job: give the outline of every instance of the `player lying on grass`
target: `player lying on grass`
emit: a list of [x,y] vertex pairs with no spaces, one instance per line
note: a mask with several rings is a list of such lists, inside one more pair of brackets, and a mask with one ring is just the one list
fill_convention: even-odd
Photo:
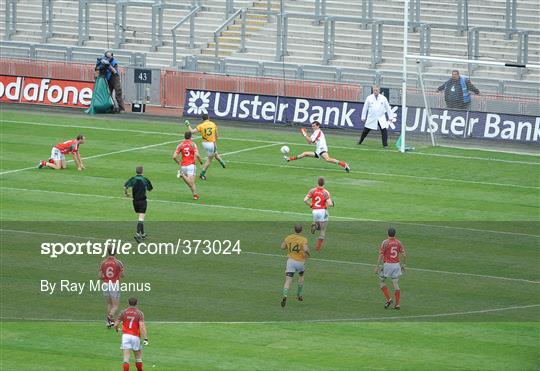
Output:
[[286,265],[286,269],[285,274],[286,274],[282,297],[281,306],[285,307],[287,300],[289,288],[290,288],[294,274],[298,271],[299,277],[298,281],[297,298],[299,301],[303,301],[303,289],[304,281],[305,263],[306,259],[311,255],[308,247],[307,240],[302,234],[302,226],[298,224],[294,226],[295,233],[286,237],[281,246],[281,250],[286,250],[288,258]]
[[45,167],[52,168],[56,170],[63,169],[67,168],[67,163],[64,155],[71,153],[74,161],[79,171],[83,170],[85,168],[82,162],[79,151],[79,145],[85,143],[85,136],[81,135],[78,135],[77,138],[70,140],[57,144],[52,148],[51,153],[51,158],[47,161],[42,161],[38,164],[38,168],[40,169]]
[[128,300],[129,306],[128,308],[121,312],[114,325],[115,330],[118,332],[119,325],[122,324],[122,337],[121,348],[123,351],[123,371],[129,371],[130,365],[130,359],[131,351],[133,351],[135,358],[135,364],[138,371],[143,371],[141,336],[142,333],[143,340],[143,345],[149,345],[148,337],[145,325],[143,312],[136,307],[138,300],[133,297]]
[[311,233],[314,234],[316,230],[320,231],[315,250],[320,251],[324,242],[325,238],[326,229],[329,217],[328,211],[328,207],[333,207],[334,203],[330,195],[329,191],[324,188],[325,182],[324,177],[318,177],[317,187],[311,189],[304,198],[304,202],[312,209],[313,222],[311,226]]
[[206,172],[214,158],[218,161],[223,168],[225,168],[225,164],[221,157],[217,151],[218,128],[216,124],[209,120],[208,114],[203,114],[202,117],[203,122],[196,126],[196,128],[192,128],[188,120],[185,121],[185,124],[193,134],[199,132],[202,137],[202,144],[205,149],[207,153],[207,159],[203,166],[201,173],[199,177],[202,180],[206,180]]
[[[182,178],[193,194],[193,199],[198,200],[199,196],[196,189],[195,180],[196,169],[195,160],[196,158],[202,165],[202,160],[200,157],[196,144],[191,139],[193,134],[189,131],[184,133],[185,140],[178,145],[173,155],[173,159],[180,167],[177,173],[177,178]],[[181,160],[177,159],[181,155]]]
[[119,306],[120,291],[118,286],[120,278],[124,276],[124,266],[122,262],[115,257],[115,252],[112,248],[108,250],[108,257],[101,262],[99,270],[99,277],[103,283],[107,283],[107,287],[102,291],[107,301],[107,328],[114,326],[114,317]]
[[140,243],[147,237],[144,230],[144,221],[147,208],[147,200],[146,191],[152,191],[153,187],[149,179],[143,176],[143,166],[136,166],[136,175],[128,180],[124,183],[124,193],[126,197],[129,197],[128,189],[132,188],[133,207],[136,214],[138,214],[138,221],[136,229],[136,233],[134,237],[137,242]]
[[[388,309],[392,303],[392,300],[388,288],[385,283],[386,278],[391,278],[394,290],[395,300],[394,309],[399,310],[400,308],[400,290],[398,282],[400,277],[405,269],[404,259],[405,257],[405,251],[400,241],[395,238],[396,230],[393,228],[388,228],[388,238],[383,241],[380,248],[378,261],[375,270],[375,274],[378,274],[380,279],[380,287],[385,297],[386,301],[384,308]],[[383,265],[381,270],[381,264]]]
[[315,144],[316,148],[314,152],[312,151],[307,151],[300,154],[300,155],[288,157],[286,156],[284,157],[286,161],[292,161],[300,159],[306,157],[323,158],[327,162],[337,164],[343,168],[346,172],[350,172],[350,168],[348,164],[344,162],[330,157],[328,153],[328,149],[326,141],[325,135],[320,128],[320,124],[318,121],[314,121],[311,125],[313,132],[311,136],[307,136],[307,129],[303,128],[302,127],[301,131],[303,135],[309,144]]

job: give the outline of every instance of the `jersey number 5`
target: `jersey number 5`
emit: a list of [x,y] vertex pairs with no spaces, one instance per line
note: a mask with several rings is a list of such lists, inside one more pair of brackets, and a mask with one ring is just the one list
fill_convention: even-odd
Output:
[[390,251],[390,255],[392,258],[396,258],[398,255],[398,251],[396,246],[391,246]]

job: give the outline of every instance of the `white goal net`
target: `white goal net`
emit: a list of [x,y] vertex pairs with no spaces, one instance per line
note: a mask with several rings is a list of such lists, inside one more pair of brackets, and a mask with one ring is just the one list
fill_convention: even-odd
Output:
[[473,145],[480,148],[507,148],[537,146],[540,140],[540,131],[539,99],[540,81],[538,69],[507,66],[502,63],[487,63],[479,61],[454,60],[443,57],[411,57],[407,77],[405,102],[406,106],[404,145],[405,149],[414,145],[465,146]]

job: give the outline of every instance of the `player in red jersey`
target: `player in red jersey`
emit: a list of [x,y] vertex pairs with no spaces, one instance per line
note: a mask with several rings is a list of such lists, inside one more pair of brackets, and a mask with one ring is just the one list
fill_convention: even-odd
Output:
[[[389,277],[392,279],[395,297],[395,302],[394,309],[399,310],[400,308],[400,289],[398,284],[399,278],[405,270],[405,266],[404,262],[405,256],[405,251],[400,241],[395,238],[396,230],[393,228],[388,228],[388,238],[383,241],[380,248],[378,261],[375,270],[375,274],[378,274],[380,279],[380,287],[386,299],[385,309],[389,308],[392,302],[388,288],[385,283],[385,279]],[[381,264],[383,265],[381,270]]]
[[67,167],[67,163],[65,159],[65,155],[71,153],[74,161],[79,171],[83,170],[85,168],[82,162],[79,151],[79,145],[85,143],[85,136],[82,135],[78,135],[77,138],[70,140],[57,144],[52,148],[51,153],[51,158],[47,161],[41,161],[38,165],[39,169],[46,167],[52,168],[57,170],[60,169],[64,169]]
[[316,246],[318,253],[321,249],[325,239],[326,228],[328,220],[328,207],[333,207],[334,203],[331,198],[329,191],[324,188],[325,182],[324,177],[318,177],[318,186],[310,190],[304,198],[304,202],[312,209],[313,221],[311,228],[311,234],[315,233],[316,229],[320,231]]
[[[173,155],[173,159],[180,167],[177,173],[177,178],[182,178],[187,185],[191,190],[195,200],[199,200],[199,196],[196,191],[195,180],[196,169],[195,160],[197,159],[202,166],[202,160],[199,154],[196,144],[191,139],[193,134],[189,131],[184,133],[185,140],[178,145]],[[177,159],[181,154],[181,160]]]
[[108,249],[108,257],[101,262],[99,270],[99,277],[105,285],[103,292],[107,302],[107,327],[109,328],[114,325],[114,316],[119,306],[119,301],[120,295],[119,284],[120,278],[124,276],[124,266],[122,262],[116,258],[114,249]]
[[136,307],[138,300],[133,297],[128,300],[129,306],[128,308],[121,312],[114,325],[115,330],[118,332],[118,328],[121,322],[122,324],[122,341],[121,348],[123,351],[123,371],[129,371],[130,363],[129,365],[131,351],[133,351],[135,358],[135,364],[138,371],[143,371],[141,336],[142,333],[143,345],[149,345],[148,337],[144,321],[144,314]]

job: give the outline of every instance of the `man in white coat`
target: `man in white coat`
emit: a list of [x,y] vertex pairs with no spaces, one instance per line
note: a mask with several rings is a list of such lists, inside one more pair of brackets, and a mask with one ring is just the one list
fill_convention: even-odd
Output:
[[380,85],[372,85],[372,94],[367,97],[364,104],[361,116],[361,119],[364,123],[364,128],[360,139],[358,143],[360,146],[371,130],[381,129],[382,143],[384,148],[388,147],[387,138],[388,140],[388,134],[387,130],[388,126],[388,121],[385,115],[385,112],[391,120],[393,117],[394,113],[393,113],[386,97],[380,94]]

